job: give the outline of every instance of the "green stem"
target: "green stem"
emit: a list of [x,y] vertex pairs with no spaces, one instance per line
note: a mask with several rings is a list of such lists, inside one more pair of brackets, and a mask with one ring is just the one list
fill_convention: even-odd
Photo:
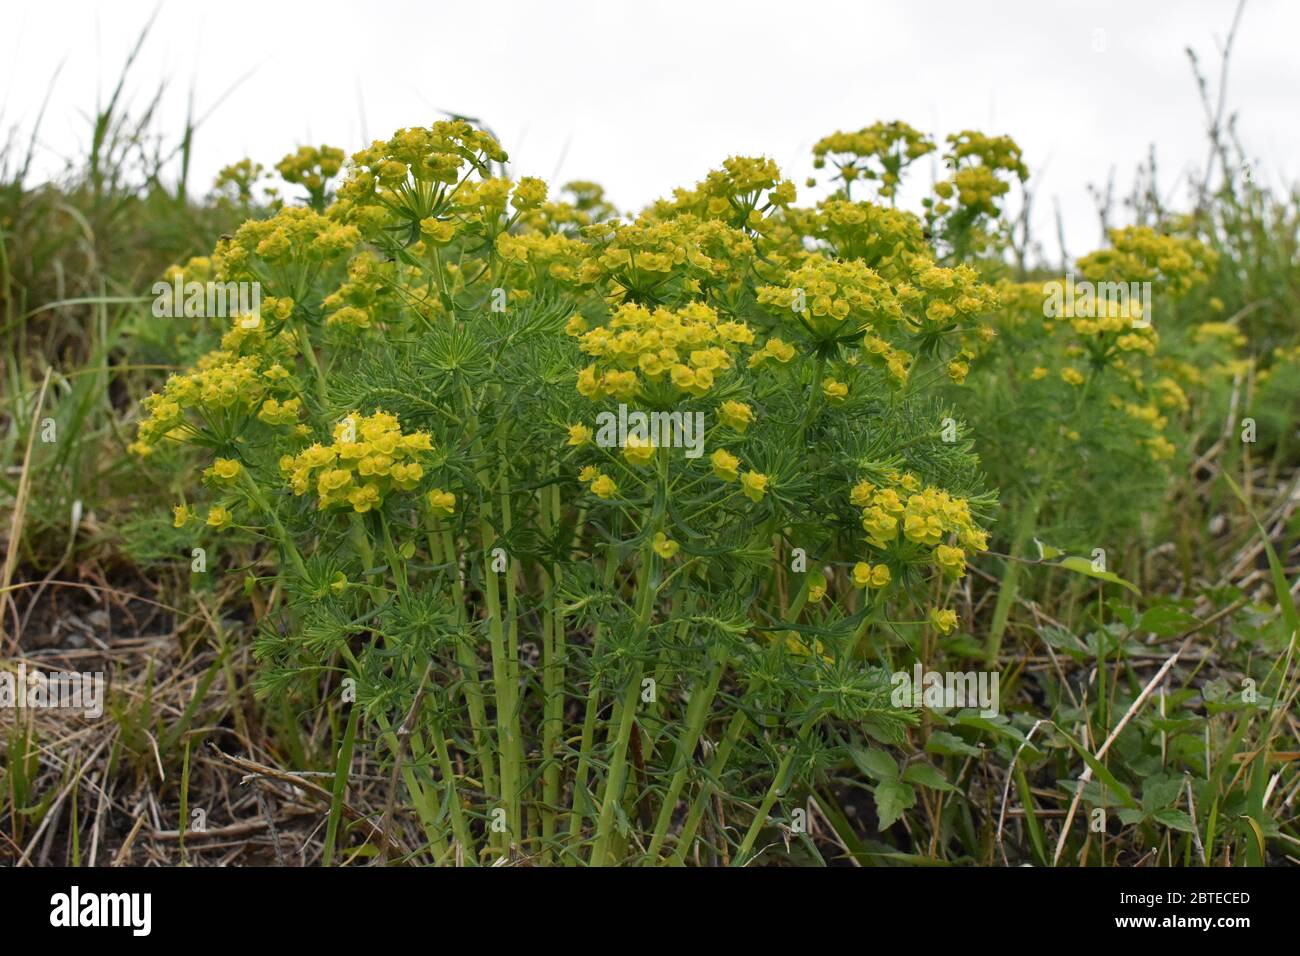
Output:
[[620,802],[624,786],[627,764],[627,752],[639,697],[643,665],[638,661],[633,667],[621,702],[617,736],[614,743],[613,753],[604,787],[600,813],[590,862],[592,866],[603,866],[607,861],[608,845],[612,833],[616,807]]
[[[544,764],[542,819],[542,865],[550,865],[553,861],[551,843],[556,830],[556,810],[560,801],[560,770],[558,750],[558,740],[563,728],[564,704],[565,633],[563,619],[556,606],[556,594],[560,577],[560,566],[557,560],[546,569],[542,605],[543,627],[543,675],[544,689],[542,757]],[[559,486],[553,485],[541,491],[541,511],[543,530],[553,535],[558,533],[561,516]]]
[[[628,746],[632,733],[644,664],[638,657],[624,690],[617,732],[608,771],[600,800],[601,805],[590,863],[595,866],[605,865],[614,824],[616,807],[621,803],[625,780]],[[656,592],[654,538],[663,527],[668,473],[667,449],[660,448],[657,456],[658,486],[652,523],[642,546],[637,571],[636,599],[637,613],[633,646],[639,651],[650,627]]]
[[766,824],[769,812],[779,797],[784,791],[786,781],[799,745],[807,736],[820,714],[814,711],[805,721],[798,732],[796,741],[790,746],[782,760],[748,831],[737,853],[732,862],[732,866],[743,866],[748,862],[758,835]]
[[[456,654],[470,718],[471,731],[483,781],[483,789],[488,799],[499,798],[496,775],[487,733],[487,721],[482,686],[479,678],[480,662],[476,649],[466,640],[456,640]],[[465,626],[468,622],[464,589],[451,532],[435,521],[435,532],[429,535],[430,554],[435,562],[449,565],[458,624]]]
[[[572,798],[568,821],[568,833],[571,839],[578,835],[585,816],[588,803],[586,792],[600,698],[600,674],[593,674],[586,704]],[[619,564],[616,549],[610,546],[607,553],[603,578],[603,593],[608,594],[612,589]],[[593,629],[591,659],[597,659],[603,634],[602,624],[598,621]]]
[[702,785],[695,798],[677,841],[677,848],[670,861],[671,866],[683,866],[706,807],[727,764],[730,756],[749,720],[744,711],[736,711],[707,770],[709,780]]
[[707,719],[725,668],[724,664],[718,663],[701,686],[697,687],[688,706],[686,726],[678,740],[674,758],[678,766],[671,780],[661,808],[647,853],[648,861],[655,862],[663,845],[679,797],[683,789],[693,762],[695,750]]
[[1010,549],[999,584],[998,593],[985,650],[986,660],[991,664],[996,662],[1013,604],[1018,592],[1018,581],[1021,567],[1020,560],[1023,551],[1034,531],[1046,488],[1045,484],[1040,486],[1022,511],[1011,541]]
[[475,843],[464,816],[457,785],[455,772],[450,759],[443,730],[439,722],[435,721],[432,727],[435,752],[443,779],[447,788],[453,831],[458,842],[462,845],[467,863],[472,866],[478,866],[478,861]]

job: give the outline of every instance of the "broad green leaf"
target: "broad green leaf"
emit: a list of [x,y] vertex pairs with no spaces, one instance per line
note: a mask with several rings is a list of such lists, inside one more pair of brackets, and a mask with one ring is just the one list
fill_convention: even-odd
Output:
[[1163,825],[1176,830],[1189,833],[1194,832],[1195,828],[1189,815],[1184,811],[1172,808],[1166,808],[1155,812],[1151,815],[1152,819]]
[[981,753],[979,749],[967,743],[956,735],[945,731],[937,731],[932,733],[925,747],[928,752],[946,756],[977,756]]
[[940,771],[932,765],[923,763],[914,763],[907,766],[902,777],[903,781],[936,790],[951,791],[955,789],[946,779]]
[[1201,620],[1178,606],[1170,604],[1158,604],[1144,612],[1137,626],[1138,631],[1152,633],[1161,637],[1168,637],[1183,633],[1200,625]]
[[877,748],[870,748],[850,747],[850,755],[854,762],[862,772],[873,779],[882,781],[898,779],[899,773],[895,759],[885,751]]
[[879,822],[879,826],[882,831],[893,825],[901,816],[903,812],[913,806],[916,801],[916,794],[911,786],[896,779],[882,781],[876,786],[874,796]]
[[1055,566],[1110,583],[1117,584],[1126,588],[1140,597],[1142,592],[1134,585],[1110,571],[1099,571],[1094,569],[1092,562],[1087,558],[1072,556],[1061,559]]

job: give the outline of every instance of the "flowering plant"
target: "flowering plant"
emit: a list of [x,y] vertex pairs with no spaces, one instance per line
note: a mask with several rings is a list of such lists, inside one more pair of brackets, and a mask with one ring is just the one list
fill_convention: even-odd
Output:
[[[262,687],[308,706],[322,694],[354,695],[353,727],[375,727],[377,752],[400,778],[427,844],[415,854],[428,861],[685,862],[705,851],[743,864],[825,768],[868,744],[900,745],[917,712],[890,701],[889,669],[911,641],[952,633],[963,623],[946,600],[985,548],[995,506],[969,442],[947,436],[952,399],[990,344],[1009,294],[927,239],[922,218],[848,195],[856,170],[878,168],[884,199],[928,142],[899,125],[819,144],[817,156],[835,156],[845,188],[813,207],[798,208],[795,188],[768,159],[732,158],[697,184],[627,220],[615,215],[596,186],[577,182],[554,200],[542,180],[502,176],[506,152],[486,133],[457,120],[403,131],[354,155],[334,191],[335,150],[303,149],[280,167],[309,191],[304,206],[277,204],[185,268],[217,281],[257,281],[264,297],[259,316],[233,316],[220,345],[146,401],[135,450],[160,468],[202,459],[201,483],[188,485],[174,522],[217,551],[263,543],[246,583],[270,605],[257,643]],[[955,146],[961,170],[1015,168],[1011,147],[966,133]],[[903,782],[876,795],[883,824],[915,798],[914,785]],[[967,230],[989,210],[964,198]],[[725,796],[733,827],[724,829],[715,809]]]

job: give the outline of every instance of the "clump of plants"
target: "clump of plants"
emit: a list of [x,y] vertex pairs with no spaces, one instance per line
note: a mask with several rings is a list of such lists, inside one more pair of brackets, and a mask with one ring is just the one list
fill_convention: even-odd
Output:
[[[236,229],[203,264],[213,281],[259,283],[260,314],[234,316],[220,346],[147,399],[135,449],[157,476],[192,474],[174,521],[212,554],[259,541],[267,559],[247,571],[247,588],[272,596],[257,644],[262,688],[314,707],[336,695],[355,695],[344,748],[362,736],[394,770],[428,841],[415,855],[429,861],[486,862],[504,857],[587,863],[751,860],[794,809],[787,800],[835,762],[902,739],[917,711],[892,703],[883,634],[949,633],[958,621],[943,599],[984,547],[993,504],[968,443],[943,441],[939,382],[964,379],[968,344],[984,335],[998,298],[971,267],[941,265],[914,222],[876,205],[840,199],[799,212],[794,187],[769,160],[738,158],[630,221],[611,217],[596,188],[580,183],[556,201],[542,180],[494,175],[506,153],[488,134],[457,120],[403,131],[354,155],[333,201],[285,205]],[[917,798],[912,783],[897,779],[876,794],[885,826]]]

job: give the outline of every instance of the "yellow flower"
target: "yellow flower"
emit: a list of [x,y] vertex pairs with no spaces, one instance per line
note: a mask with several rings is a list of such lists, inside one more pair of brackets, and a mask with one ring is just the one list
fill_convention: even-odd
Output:
[[949,578],[960,578],[965,572],[966,567],[964,550],[941,544],[935,548],[934,555],[936,563]]
[[362,486],[355,488],[348,494],[347,499],[357,513],[366,513],[380,502],[379,489],[373,484],[367,484]]
[[231,525],[232,521],[232,517],[228,509],[222,506],[215,506],[210,508],[206,520],[206,524],[219,530],[223,529]]
[[623,451],[623,455],[631,464],[644,466],[648,464],[655,458],[656,448],[648,439],[644,439],[634,436],[629,436]]
[[850,500],[853,505],[860,507],[865,507],[868,503],[875,487],[872,483],[864,479],[854,486],[850,494]]
[[588,483],[593,481],[600,476],[599,469],[593,465],[588,465],[581,469],[578,476],[580,481],[584,483]]
[[1173,457],[1176,451],[1176,447],[1163,436],[1158,435],[1146,441],[1153,461],[1163,461]]
[[1063,381],[1072,386],[1078,386],[1084,383],[1084,376],[1078,371],[1072,367],[1067,366],[1061,370],[1060,375]]
[[572,446],[581,446],[590,442],[593,437],[593,432],[591,428],[583,424],[574,424],[569,427],[567,445]]
[[608,499],[614,496],[617,492],[617,484],[608,476],[602,474],[591,483],[591,491],[598,497],[604,499]]
[[455,220],[439,220],[435,218],[427,218],[420,221],[420,235],[435,245],[444,245],[450,242],[454,236],[457,228]]
[[413,490],[423,475],[423,468],[417,461],[408,463],[397,463],[392,466],[389,473],[395,485],[402,490]]
[[656,533],[652,543],[653,550],[664,560],[669,560],[676,555],[680,547],[679,543],[668,538],[664,532],[661,531]]
[[950,378],[955,384],[961,384],[965,381],[970,369],[968,362],[954,360],[948,364],[947,371]]
[[427,493],[426,498],[433,514],[450,516],[455,513],[456,496],[450,492],[436,488]]
[[862,523],[863,527],[872,543],[878,547],[885,547],[892,543],[897,531],[898,519],[877,505],[865,509]]
[[769,482],[768,476],[757,472],[747,471],[740,476],[741,490],[744,495],[754,502],[760,501],[765,495]]
[[1042,380],[1047,376],[1048,370],[1042,366],[1036,366],[1031,373],[1031,379],[1036,380]]
[[749,367],[756,367],[769,358],[774,359],[781,364],[787,364],[794,358],[796,351],[794,347],[779,338],[773,337],[766,342],[763,349],[752,354],[748,361]]
[[872,566],[865,562],[858,562],[853,568],[853,580],[856,586],[866,588],[882,588],[888,585],[892,578],[889,568],[883,564]]
[[173,509],[174,518],[173,519],[173,527],[180,528],[184,526],[193,516],[189,508],[184,505],[176,505]]
[[929,613],[929,618],[930,622],[940,633],[945,634],[951,633],[957,627],[957,615],[952,609],[944,609],[932,608]]
[[398,442],[398,448],[405,452],[424,451],[428,451],[432,450],[432,442],[430,436],[424,432],[414,432],[402,436]]
[[832,379],[827,379],[822,384],[822,392],[829,402],[841,402],[847,397],[849,389],[847,385]]
[[720,405],[720,417],[723,424],[736,431],[743,433],[754,420],[754,414],[752,409],[749,405],[733,400],[727,400]]
[[318,493],[324,496],[345,486],[351,481],[351,473],[345,469],[329,469],[321,473],[317,480],[317,487]]
[[737,471],[740,464],[739,459],[723,449],[717,449],[710,457],[714,475],[724,481],[734,481],[737,477]]
[[237,460],[219,458],[214,461],[213,465],[204,471],[204,476],[217,481],[228,482],[235,480],[242,470],[242,466]]

